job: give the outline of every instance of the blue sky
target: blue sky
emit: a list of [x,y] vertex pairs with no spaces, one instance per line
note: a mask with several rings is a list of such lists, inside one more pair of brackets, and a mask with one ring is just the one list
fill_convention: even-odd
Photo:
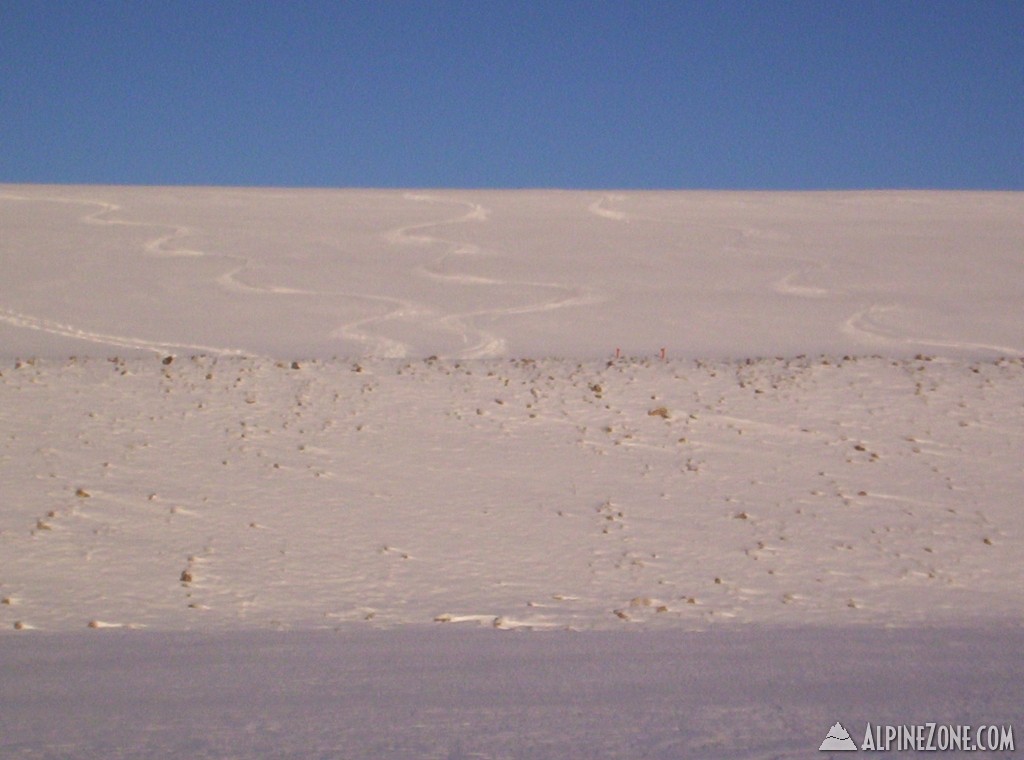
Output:
[[751,0],[570,2],[363,0],[356,2],[289,2],[2,0],[0,15],[0,182],[390,187],[698,188],[705,189],[967,188],[1024,190],[1024,2],[984,0]]

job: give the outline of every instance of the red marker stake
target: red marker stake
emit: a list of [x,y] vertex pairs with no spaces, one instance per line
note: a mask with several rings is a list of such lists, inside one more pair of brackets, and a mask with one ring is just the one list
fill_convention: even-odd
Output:
[[660,357],[662,361],[666,361],[666,350],[663,346],[660,351]]

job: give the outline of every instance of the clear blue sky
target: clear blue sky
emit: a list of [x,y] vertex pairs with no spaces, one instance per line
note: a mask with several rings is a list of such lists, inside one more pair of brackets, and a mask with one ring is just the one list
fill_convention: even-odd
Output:
[[221,2],[214,0],[0,0],[0,182],[392,187],[702,188],[719,189],[943,188],[1024,189],[1024,3],[1020,0],[703,0],[559,2],[408,0]]

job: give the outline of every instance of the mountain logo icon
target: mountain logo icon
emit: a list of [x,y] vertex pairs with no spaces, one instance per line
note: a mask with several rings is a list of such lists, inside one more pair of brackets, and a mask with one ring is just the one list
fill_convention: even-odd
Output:
[[837,722],[831,728],[827,736],[820,746],[818,751],[857,751],[857,746],[841,723]]

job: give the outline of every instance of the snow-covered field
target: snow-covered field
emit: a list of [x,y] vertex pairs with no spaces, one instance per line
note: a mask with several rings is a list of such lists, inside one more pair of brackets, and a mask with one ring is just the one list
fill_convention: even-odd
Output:
[[1019,705],[1024,587],[1024,195],[1009,193],[595,193],[540,191],[368,191],[0,186],[0,659],[0,749],[4,757],[282,756],[363,757],[763,757],[813,753],[847,703],[850,721],[1023,722]]

